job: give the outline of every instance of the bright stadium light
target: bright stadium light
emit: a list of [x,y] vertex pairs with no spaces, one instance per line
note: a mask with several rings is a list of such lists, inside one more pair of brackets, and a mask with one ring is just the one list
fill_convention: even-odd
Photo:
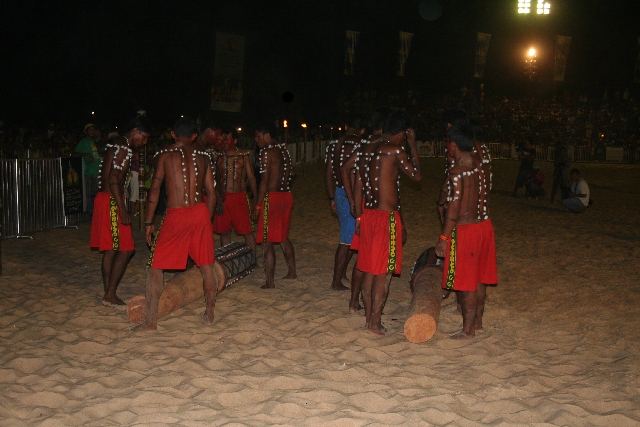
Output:
[[519,0],[518,3],[518,13],[523,14],[529,14],[530,12],[531,5],[531,1],[529,0]]
[[[544,0],[535,0],[536,6],[536,11],[538,15],[545,14],[550,14],[550,4]],[[532,8],[531,6],[532,0],[518,0],[518,14],[530,14]]]
[[549,14],[550,12],[550,3],[548,3],[542,0],[538,0],[537,7],[537,13],[540,14]]

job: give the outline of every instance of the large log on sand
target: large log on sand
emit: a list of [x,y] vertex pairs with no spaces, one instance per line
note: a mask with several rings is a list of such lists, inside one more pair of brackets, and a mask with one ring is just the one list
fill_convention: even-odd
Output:
[[[203,298],[203,280],[199,269],[194,266],[181,273],[176,273],[173,278],[164,284],[162,293],[159,299],[158,319],[175,310]],[[255,254],[247,245],[239,243],[232,243],[215,250],[215,256],[214,271],[216,275],[218,287],[218,293],[234,282],[249,274],[255,269],[256,261]],[[145,317],[145,295],[140,295],[131,299],[127,306],[127,311],[130,321],[134,323],[143,322]]]
[[437,330],[443,296],[443,291],[441,285],[443,267],[435,255],[435,248],[432,247],[424,251],[417,260],[411,273],[410,284],[412,295],[408,318],[404,325],[404,335],[411,343],[420,343],[431,339]]

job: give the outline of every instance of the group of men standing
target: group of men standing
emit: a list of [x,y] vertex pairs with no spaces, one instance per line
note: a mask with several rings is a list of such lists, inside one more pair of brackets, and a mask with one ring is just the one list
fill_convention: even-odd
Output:
[[[288,236],[293,206],[291,157],[285,146],[276,140],[274,124],[266,120],[255,127],[255,141],[260,149],[258,160],[260,180],[257,186],[248,151],[237,149],[238,135],[236,129],[223,129],[206,120],[199,127],[191,118],[180,118],[171,130],[174,143],[156,153],[145,221],[146,240],[151,249],[148,264],[149,269],[146,288],[146,319],[136,329],[156,329],[159,298],[163,287],[163,271],[185,269],[189,258],[201,269],[206,306],[204,323],[212,324],[218,287],[213,269],[214,257],[213,233],[220,234],[221,245],[231,242],[230,233],[233,228],[255,252],[256,243],[262,243],[266,280],[262,288],[275,288],[275,244],[281,244],[288,269],[287,279],[296,279],[295,250]],[[359,312],[362,297],[365,314],[365,328],[374,335],[384,335],[385,329],[381,319],[392,275],[401,273],[403,244],[407,238],[400,203],[400,176],[404,173],[410,180],[421,181],[422,175],[416,145],[416,135],[404,113],[379,110],[372,115],[371,134],[365,138],[365,125],[359,118],[348,122],[343,135],[327,147],[325,181],[331,210],[338,215],[341,229],[331,289],[348,290],[342,283],[350,258],[357,252],[357,261],[352,270],[349,313]],[[493,228],[488,216],[488,195],[490,188],[490,172],[488,150],[478,142],[465,114],[447,123],[447,172],[438,203],[442,221],[442,232],[436,244],[436,254],[444,259],[443,289],[456,291],[463,316],[463,330],[455,338],[467,338],[482,330],[482,317],[487,284],[496,284],[497,278]],[[116,289],[134,250],[129,215],[122,199],[124,182],[131,163],[131,147],[145,144],[151,130],[145,118],[138,116],[130,122],[125,133],[108,146],[100,168],[100,191],[96,198],[90,245],[103,252],[102,268],[106,305],[123,306],[124,302],[116,296]],[[166,188],[167,210],[158,231],[153,220],[163,182]],[[253,198],[248,198],[247,186]],[[403,147],[406,140],[409,152]],[[257,222],[255,233],[252,221]]]
[[[150,247],[146,293],[145,321],[137,326],[137,330],[156,329],[159,298],[163,287],[163,270],[184,270],[190,257],[202,273],[206,308],[204,322],[212,324],[218,287],[213,269],[214,257],[214,232],[220,235],[222,245],[229,243],[231,229],[245,236],[246,243],[255,251],[257,242],[263,244],[267,280],[263,288],[275,288],[274,274],[275,266],[274,243],[282,244],[289,271],[286,278],[296,278],[294,249],[288,237],[293,201],[290,187],[292,174],[291,159],[285,147],[275,141],[275,128],[267,121],[256,126],[255,141],[261,148],[259,161],[261,178],[258,188],[248,152],[237,148],[238,135],[236,129],[223,129],[206,120],[198,127],[194,120],[184,117],[174,123],[171,133],[174,143],[156,153],[145,221],[146,242]],[[115,295],[118,285],[134,252],[131,221],[122,196],[126,177],[131,165],[132,148],[145,144],[150,133],[150,127],[145,117],[138,116],[130,122],[124,135],[116,138],[108,146],[99,171],[101,186],[95,200],[90,245],[103,253],[102,270],[105,293],[102,304],[123,308],[125,303]],[[154,219],[162,184],[166,187],[166,214],[157,231]],[[259,219],[256,236],[250,221]],[[253,204],[245,191],[248,185],[253,197]]]
[[[364,127],[359,119],[347,121],[345,135],[327,146],[325,182],[331,209],[338,217],[340,224],[340,241],[335,255],[334,272],[331,288],[335,290],[348,289],[341,283],[350,259],[357,250],[358,257],[352,271],[349,313],[356,313],[360,308],[360,296],[364,302],[365,328],[374,335],[384,335],[386,330],[380,319],[388,294],[392,274],[400,274],[402,262],[402,247],[407,238],[400,203],[400,177],[402,172],[411,180],[420,181],[422,177],[416,146],[416,135],[403,113],[378,110],[372,116],[372,135],[363,139]],[[455,290],[463,317],[463,330],[453,338],[470,338],[483,329],[482,320],[487,284],[497,284],[497,273],[494,234],[488,214],[488,194],[490,190],[490,160],[488,150],[477,141],[474,131],[465,112],[457,111],[447,116],[447,169],[441,195],[437,202],[441,213],[442,231],[435,247],[437,255],[445,258],[442,287],[448,292]],[[406,140],[410,154],[403,148]]]

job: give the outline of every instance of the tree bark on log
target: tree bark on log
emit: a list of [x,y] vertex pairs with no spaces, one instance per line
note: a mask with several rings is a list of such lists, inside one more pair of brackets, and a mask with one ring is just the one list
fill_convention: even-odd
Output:
[[404,325],[404,335],[411,343],[420,343],[431,339],[437,330],[443,296],[443,291],[441,286],[442,276],[442,264],[438,264],[434,248],[429,248],[417,259],[410,281],[413,294],[409,310],[408,318]]
[[[194,266],[193,267],[181,273],[175,274],[173,278],[164,284],[162,293],[159,299],[158,319],[181,307],[185,306],[203,297],[203,279],[198,267]],[[134,323],[144,322],[146,309],[145,307],[146,299],[144,295],[140,295],[131,299],[127,306],[127,311],[130,321]],[[226,279],[224,270],[220,263],[214,262],[214,270],[216,275],[218,288],[218,293],[225,287]]]

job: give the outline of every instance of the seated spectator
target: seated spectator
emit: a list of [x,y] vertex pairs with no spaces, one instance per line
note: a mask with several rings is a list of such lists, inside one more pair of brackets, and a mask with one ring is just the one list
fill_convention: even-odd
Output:
[[590,205],[590,193],[588,185],[585,180],[580,177],[580,171],[577,169],[572,169],[570,173],[571,186],[567,197],[562,200],[562,205],[570,211],[576,213],[584,211]]

